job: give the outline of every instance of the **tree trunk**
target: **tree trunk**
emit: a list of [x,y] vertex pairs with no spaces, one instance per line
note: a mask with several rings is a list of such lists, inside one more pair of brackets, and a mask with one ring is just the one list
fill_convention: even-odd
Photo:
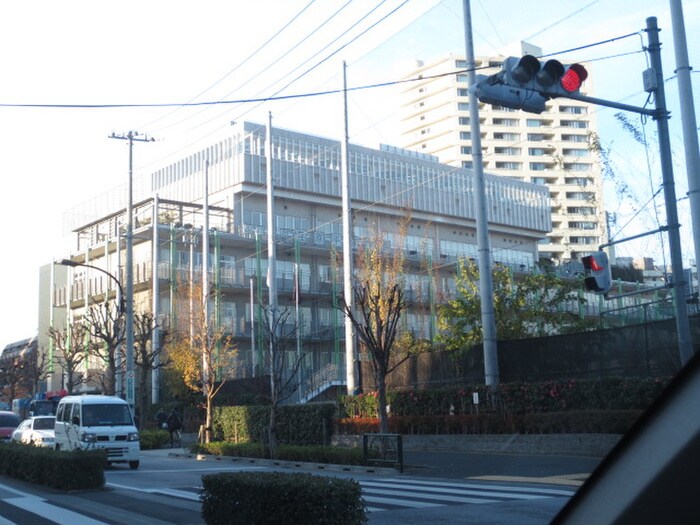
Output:
[[213,404],[213,397],[208,393],[206,397],[206,413],[204,435],[204,439],[205,443],[210,443],[211,441],[212,418]]
[[380,433],[389,433],[389,423],[387,409],[387,403],[386,382],[384,377],[378,379],[377,383],[378,389],[378,405],[379,427]]
[[274,402],[271,406],[270,414],[269,427],[269,433],[268,437],[269,439],[270,459],[277,459],[277,450],[278,446],[277,439],[276,416],[277,405]]

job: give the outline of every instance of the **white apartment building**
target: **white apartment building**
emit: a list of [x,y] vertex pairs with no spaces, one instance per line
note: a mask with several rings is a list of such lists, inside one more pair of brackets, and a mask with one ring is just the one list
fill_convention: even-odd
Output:
[[[265,351],[255,332],[262,305],[267,304],[267,220],[266,173],[268,148],[265,125],[239,121],[225,136],[134,182],[133,274],[135,311],[152,311],[160,320],[173,321],[177,292],[184,283],[202,280],[204,235],[209,237],[208,277],[216,322],[234,336],[237,366],[230,373],[241,378],[259,374]],[[473,175],[469,169],[441,164],[433,156],[386,146],[377,150],[350,144],[348,158],[354,247],[367,238],[369,230],[378,229],[384,235],[386,248],[405,251],[408,265],[404,288],[411,306],[403,321],[403,327],[421,339],[435,336],[435,303],[448,297],[455,287],[453,271],[459,257],[477,257]],[[344,318],[337,306],[342,287],[341,153],[341,142],[273,127],[272,132],[272,164],[275,219],[276,281],[280,308],[298,308],[294,315],[299,327],[306,389],[318,388],[319,378],[338,387],[345,382]],[[126,194],[112,193],[95,199],[71,211],[76,242],[61,258],[100,268],[54,266],[44,269],[41,282],[43,311],[40,333],[45,338],[48,325],[60,326],[79,317],[93,303],[115,298],[117,285],[104,271],[124,280],[124,234]],[[538,242],[551,230],[549,193],[544,186],[491,175],[486,176],[491,251],[494,261],[509,266],[515,271],[530,271],[536,262]],[[208,188],[208,231],[204,231],[204,187]],[[296,276],[303,300],[296,306],[292,294]],[[411,215],[407,234],[398,237],[400,221]],[[48,389],[61,388],[61,373],[57,370]],[[47,340],[39,345],[50,350]]]
[[[552,229],[539,244],[539,257],[549,259],[558,264],[577,259],[597,249],[607,238],[605,226],[601,170],[596,152],[591,149],[591,134],[596,133],[595,105],[557,97],[547,102],[545,112],[537,114],[479,103],[479,117],[484,168],[486,173],[534,183],[547,188],[550,198]],[[405,77],[422,79],[407,84],[402,93],[402,147],[436,156],[443,164],[468,168],[472,166],[470,121],[466,61],[464,56],[448,55],[428,63],[419,62]],[[476,58],[477,74],[489,75],[499,72],[505,56]],[[536,56],[542,53],[530,45],[530,52]],[[581,92],[585,94],[588,87],[585,83]]]

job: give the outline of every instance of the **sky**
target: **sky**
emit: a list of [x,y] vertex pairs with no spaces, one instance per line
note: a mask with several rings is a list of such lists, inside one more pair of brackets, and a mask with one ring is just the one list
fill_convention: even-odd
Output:
[[[377,148],[380,143],[400,145],[398,94],[403,86],[394,84],[421,60],[428,62],[449,53],[465,53],[463,0],[261,0],[254,2],[161,0],[108,2],[89,0],[27,0],[0,3],[0,171],[5,187],[0,214],[4,227],[5,257],[0,258],[0,289],[5,297],[0,306],[0,346],[37,335],[39,268],[70,254],[76,243],[64,226],[70,209],[106,192],[126,187],[128,175],[128,143],[108,136],[134,131],[155,141],[134,145],[134,178],[138,178],[178,158],[185,147],[207,143],[237,120],[265,123],[271,112],[274,126],[340,139],[343,130],[342,89],[343,62],[347,65],[349,129],[350,142]],[[694,258],[680,115],[674,71],[676,62],[668,0],[571,0],[522,2],[513,0],[469,0],[476,55],[506,53],[524,39],[565,62],[590,61],[589,79],[596,97],[641,107],[648,101],[642,87],[642,71],[648,67],[642,48],[647,42],[644,31],[647,16],[658,18],[667,95],[684,260]],[[616,110],[598,108],[599,135],[616,173],[606,184],[606,207],[618,214],[613,233],[625,237],[664,225],[663,199],[650,200],[660,185],[657,147],[644,148],[615,117]],[[690,64],[700,70],[700,0],[682,1]],[[618,255],[654,256],[660,264],[668,247],[655,237],[618,247]],[[654,144],[657,125],[629,112],[625,117]],[[695,101],[700,90],[699,73],[691,74]],[[249,100],[294,95],[283,100],[255,102]],[[321,96],[302,96],[326,91],[337,92]],[[354,90],[357,86],[384,86]]]

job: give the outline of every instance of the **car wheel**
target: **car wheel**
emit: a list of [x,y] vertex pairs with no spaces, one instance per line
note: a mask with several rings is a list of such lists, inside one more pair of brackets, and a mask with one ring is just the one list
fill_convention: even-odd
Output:
[[139,465],[140,464],[138,460],[136,461],[130,461],[128,462],[129,466],[132,470],[138,469]]

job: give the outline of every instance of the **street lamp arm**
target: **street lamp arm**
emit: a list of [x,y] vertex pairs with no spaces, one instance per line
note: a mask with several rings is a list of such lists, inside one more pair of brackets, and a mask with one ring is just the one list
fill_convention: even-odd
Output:
[[92,265],[86,263],[82,263],[78,262],[68,259],[63,259],[55,263],[60,265],[72,267],[77,267],[79,266],[93,269],[99,271],[103,273],[112,279],[117,285],[119,289],[120,297],[120,303],[119,307],[120,313],[125,313],[125,296],[123,288],[121,282],[113,275],[102,268]]

